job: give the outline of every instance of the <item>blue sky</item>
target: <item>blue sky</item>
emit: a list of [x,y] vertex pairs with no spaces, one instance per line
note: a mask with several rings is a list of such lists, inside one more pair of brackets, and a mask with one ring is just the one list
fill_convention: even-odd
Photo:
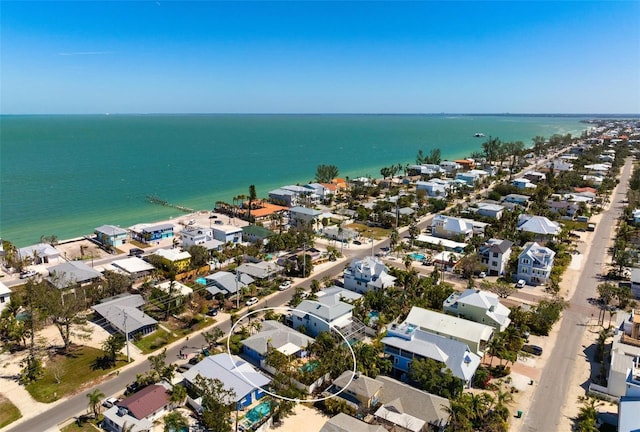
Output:
[[169,2],[161,1],[55,2],[0,2],[0,110],[1,114],[36,113],[545,113],[640,113],[640,1],[630,1],[362,2]]

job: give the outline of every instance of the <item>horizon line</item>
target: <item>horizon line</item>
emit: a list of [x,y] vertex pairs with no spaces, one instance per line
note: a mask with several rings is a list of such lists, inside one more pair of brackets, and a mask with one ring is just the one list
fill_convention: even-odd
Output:
[[71,112],[69,113],[0,113],[0,116],[65,116],[69,115],[80,116],[118,116],[135,115],[139,116],[168,115],[278,115],[297,115],[301,116],[328,115],[365,115],[369,116],[384,115],[413,116],[448,116],[452,115],[463,116],[615,116],[640,117],[640,113],[557,113],[552,112],[540,113],[514,112],[489,112],[485,113],[461,112],[407,112],[403,113],[399,112],[381,112],[377,113],[357,112],[311,112],[307,113],[287,112],[145,112],[109,112],[75,113]]

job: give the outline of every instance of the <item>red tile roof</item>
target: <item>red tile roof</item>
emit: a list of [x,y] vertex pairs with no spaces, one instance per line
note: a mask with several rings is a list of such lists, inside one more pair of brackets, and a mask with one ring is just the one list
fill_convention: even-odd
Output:
[[127,408],[132,416],[139,420],[144,418],[166,406],[169,402],[169,395],[165,387],[158,385],[150,385],[123,400],[116,405]]

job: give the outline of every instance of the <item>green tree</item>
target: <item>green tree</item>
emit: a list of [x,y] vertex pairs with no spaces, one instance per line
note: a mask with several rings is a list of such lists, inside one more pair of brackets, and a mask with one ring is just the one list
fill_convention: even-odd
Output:
[[429,358],[424,359],[414,359],[411,363],[408,376],[410,381],[414,382],[423,390],[427,392],[451,399],[457,396],[462,392],[464,385],[463,381],[452,374],[451,370],[447,368],[443,371],[444,364]]
[[187,396],[187,389],[183,385],[177,384],[173,386],[171,391],[170,400],[174,406],[178,406],[183,404]]
[[148,376],[152,379],[153,382],[158,382],[163,379],[167,379],[169,382],[173,378],[175,367],[173,364],[166,365],[166,360],[167,357],[166,352],[166,347],[160,354],[153,356],[149,356],[148,360],[152,369],[148,372]]
[[125,337],[119,333],[114,333],[107,338],[102,344],[102,348],[104,355],[103,359],[108,367],[112,366],[116,364],[117,355],[124,347],[126,343]]
[[164,417],[164,432],[176,432],[184,430],[188,428],[189,424],[187,420],[180,411],[172,411]]
[[575,430],[578,432],[598,432],[597,423],[597,409],[598,403],[595,399],[587,397],[581,397],[577,399],[582,403],[575,421]]
[[257,199],[257,197],[256,188],[254,184],[249,185],[249,193],[248,197],[249,201],[248,211],[247,220],[251,221],[251,212],[253,204]]
[[339,169],[334,165],[328,165],[322,164],[317,166],[315,177],[316,181],[320,183],[328,183],[339,175]]
[[80,287],[70,283],[70,285],[61,290],[52,286],[46,287],[41,291],[42,296],[38,300],[38,308],[45,317],[52,322],[58,331],[63,341],[63,350],[67,351],[71,344],[71,338],[76,337],[82,339],[88,339],[92,332],[91,328],[87,327],[87,319],[84,313],[87,307]]
[[192,245],[187,248],[187,252],[191,255],[190,264],[189,264],[192,269],[197,269],[204,266],[208,264],[210,256],[209,251],[204,247],[200,245]]
[[235,408],[236,394],[231,390],[226,390],[221,381],[217,379],[205,378],[199,375],[195,379],[194,384],[194,388],[197,394],[202,397],[202,404],[203,410],[202,417],[202,421],[205,427],[212,432],[230,432],[233,430],[230,423],[226,420],[230,418],[231,411]]
[[101,410],[101,402],[105,395],[102,391],[97,388],[87,394],[87,397],[89,400],[88,406],[90,411],[93,413],[94,418],[98,418],[100,414]]

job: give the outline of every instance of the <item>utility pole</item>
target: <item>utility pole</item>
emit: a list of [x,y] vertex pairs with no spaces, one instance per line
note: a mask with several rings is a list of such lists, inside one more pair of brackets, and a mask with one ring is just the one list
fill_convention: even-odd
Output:
[[238,310],[239,308],[240,295],[239,286],[239,272],[236,267],[236,279],[235,277],[236,289],[237,307]]
[[129,338],[129,334],[127,330],[127,315],[126,311],[123,311],[124,319],[124,327],[126,343],[126,345],[127,363],[130,363],[130,357]]
[[303,278],[306,277],[306,242],[304,242],[303,245]]

